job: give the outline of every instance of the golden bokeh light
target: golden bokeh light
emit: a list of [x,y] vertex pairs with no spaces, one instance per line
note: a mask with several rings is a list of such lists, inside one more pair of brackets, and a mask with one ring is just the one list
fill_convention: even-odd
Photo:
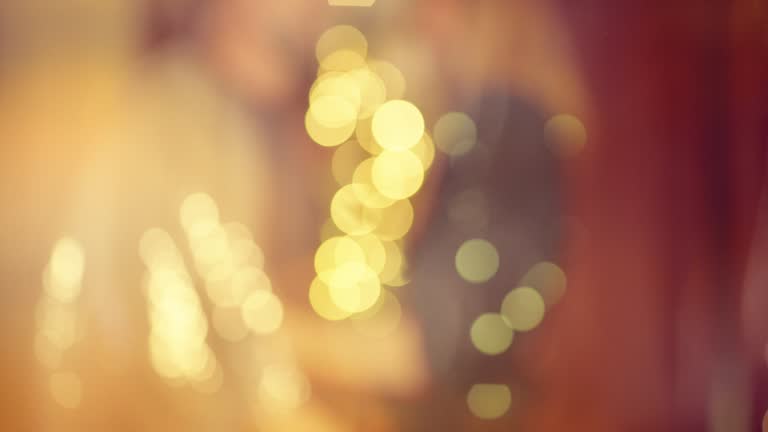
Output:
[[381,285],[378,276],[374,270],[370,268],[367,264],[359,262],[349,262],[340,266],[331,272],[330,278],[328,284],[330,298],[335,305],[339,308],[350,313],[359,313],[368,309],[374,305],[378,299],[381,293]]
[[324,272],[317,276],[312,282],[309,291],[309,297],[310,303],[314,311],[322,318],[332,321],[337,321],[349,317],[351,313],[338,307],[331,298],[329,287],[325,280],[332,280],[332,272]]
[[219,224],[219,211],[218,207],[213,199],[210,195],[203,193],[195,193],[186,197],[181,205],[179,214],[181,224],[187,233],[192,238],[196,238],[207,234]]
[[370,234],[362,236],[353,237],[353,240],[359,245],[365,256],[365,262],[368,266],[371,269],[378,274],[384,269],[387,257],[385,248],[381,240],[375,235]]
[[508,293],[503,300],[501,307],[501,312],[504,318],[511,328],[518,331],[528,331],[538,326],[544,317],[545,309],[545,304],[540,294],[532,288],[528,287],[521,287],[513,290]]
[[353,179],[354,190],[357,196],[367,207],[374,208],[382,208],[390,206],[395,200],[382,194],[373,183],[373,169],[375,158],[368,158],[360,163],[354,172]]
[[500,418],[509,410],[512,400],[512,395],[508,386],[501,384],[476,384],[472,386],[467,395],[467,404],[469,409],[472,414],[479,418],[489,420]]
[[69,237],[64,237],[57,241],[53,248],[49,263],[44,275],[44,286],[47,294],[53,298],[64,302],[72,300],[79,294],[84,271],[85,261],[85,256],[82,246],[75,240]]
[[305,115],[305,127],[308,134],[313,141],[322,146],[327,147],[333,147],[341,144],[351,137],[355,130],[356,123],[353,122],[339,127],[330,128],[319,123],[312,114],[311,107]]
[[381,209],[371,208],[367,206],[359,198],[354,186],[348,185],[340,189],[333,198],[331,204],[331,217],[338,228],[349,235],[364,235],[373,231],[381,221],[382,215]]
[[82,384],[79,376],[71,372],[57,372],[51,374],[49,378],[49,390],[55,402],[65,408],[72,409],[76,408],[80,405],[82,397]]
[[375,59],[370,59],[368,62],[368,67],[381,78],[385,85],[387,99],[394,100],[401,99],[405,96],[406,88],[406,81],[404,75],[396,66],[389,62]]
[[389,150],[405,150],[415,146],[424,134],[425,129],[423,116],[417,107],[408,101],[402,100],[390,100],[378,108],[373,117],[371,128],[374,137],[380,146]]
[[444,115],[436,122],[433,131],[433,136],[435,144],[441,151],[453,156],[460,156],[467,153],[475,146],[477,139],[477,128],[474,121],[467,114],[455,112],[451,112]]
[[256,290],[250,294],[243,304],[241,309],[243,321],[250,330],[257,334],[268,334],[277,331],[280,327],[283,321],[283,307],[281,302],[271,291],[263,290]]
[[457,271],[462,278],[471,283],[482,283],[488,281],[495,275],[498,270],[499,264],[499,256],[495,246],[488,241],[483,239],[471,239],[463,243],[459,248],[455,257],[455,264]]
[[424,180],[424,169],[419,158],[409,151],[392,151],[386,150],[374,158],[371,174],[373,184],[380,193],[389,198],[399,200],[411,197],[419,190]]
[[258,386],[257,394],[262,407],[271,410],[283,411],[296,409],[308,400],[310,396],[310,387],[307,378],[294,366],[287,364],[279,363],[266,366],[262,371]]
[[507,323],[502,315],[494,313],[486,313],[479,316],[473,323],[470,329],[470,336],[473,346],[479,351],[488,355],[497,355],[506,351],[512,343],[514,332]]
[[314,259],[314,264],[315,270],[318,275],[330,275],[333,270],[348,262],[366,262],[366,254],[358,242],[347,236],[337,236],[324,241],[316,251]]
[[414,209],[409,199],[395,201],[395,202],[382,210],[382,217],[381,221],[376,228],[374,232],[380,239],[389,241],[402,239],[409,231],[413,225],[414,217]]
[[415,146],[409,149],[420,161],[424,170],[428,170],[431,166],[434,160],[435,154],[435,147],[432,139],[426,131],[422,137]]
[[384,82],[381,77],[367,67],[351,70],[349,74],[356,84],[360,95],[359,118],[370,118],[382,104],[386,101],[387,95],[387,90]]
[[378,155],[384,150],[376,141],[373,135],[372,128],[372,119],[369,118],[359,120],[355,132],[355,136],[361,148],[362,148],[371,155]]
[[404,265],[404,259],[402,251],[399,245],[393,241],[384,241],[382,244],[384,248],[386,257],[384,266],[379,275],[381,283],[391,286],[400,286],[397,282],[401,279]]
[[587,132],[585,127],[581,121],[575,116],[568,114],[558,114],[549,119],[546,123],[545,128],[545,132],[549,138],[554,153],[559,156],[564,157],[574,156],[583,150],[587,140]]
[[[316,44],[315,51],[316,57],[321,69],[328,70],[348,70],[349,65],[348,61],[349,57],[357,57],[361,59],[361,64],[363,64],[368,52],[368,42],[364,35],[355,27],[348,25],[337,25],[325,31],[319,38]],[[338,53],[344,53],[343,56]]]
[[536,289],[540,294],[547,306],[551,306],[557,302],[564,294],[566,290],[566,276],[563,270],[555,264],[550,262],[540,262],[533,266],[523,277],[518,284],[521,286],[527,286]]

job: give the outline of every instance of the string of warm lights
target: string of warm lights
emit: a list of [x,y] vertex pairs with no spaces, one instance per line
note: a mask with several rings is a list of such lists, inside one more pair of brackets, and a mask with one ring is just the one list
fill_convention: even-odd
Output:
[[81,293],[85,262],[85,255],[81,244],[73,238],[66,236],[58,240],[54,245],[48,263],[43,272],[43,292],[38,304],[36,313],[37,331],[35,338],[35,351],[38,362],[51,372],[49,376],[49,390],[54,400],[60,405],[66,408],[75,408],[80,404],[82,389],[81,381],[78,375],[62,368],[64,354],[83,335],[83,326],[78,316],[77,301]]
[[329,227],[323,228],[322,241],[315,254],[315,277],[309,289],[309,298],[314,311],[327,320],[340,320],[352,317],[362,332],[372,327],[360,323],[373,317],[388,324],[375,326],[374,333],[386,333],[397,325],[400,315],[400,306],[396,296],[388,289],[408,283],[404,275],[407,263],[403,253],[404,241],[413,223],[414,209],[410,199],[420,190],[435,153],[431,138],[425,131],[424,117],[414,104],[403,99],[406,84],[402,73],[393,64],[368,57],[368,41],[359,30],[351,26],[340,25],[329,29],[321,35],[316,45],[316,53],[319,66],[318,77],[310,89],[309,106],[305,118],[306,133],[318,144],[325,147],[337,147],[332,160],[332,173],[340,187],[331,200]]

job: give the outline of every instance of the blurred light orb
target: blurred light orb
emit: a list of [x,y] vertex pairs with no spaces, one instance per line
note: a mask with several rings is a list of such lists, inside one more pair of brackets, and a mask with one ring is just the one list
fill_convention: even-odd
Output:
[[250,294],[243,304],[241,310],[243,320],[248,328],[253,332],[257,334],[267,334],[275,332],[281,326],[283,319],[283,308],[281,302],[271,291],[263,290],[256,290]]
[[549,137],[552,150],[556,155],[563,157],[570,157],[575,155],[582,151],[587,141],[587,134],[586,129],[582,122],[575,116],[568,114],[558,114],[549,119],[545,125],[545,133]]
[[57,372],[51,374],[49,380],[49,389],[54,401],[64,408],[71,409],[77,408],[80,404],[82,396],[82,384],[79,376],[71,372]]
[[330,297],[334,304],[341,309],[350,313],[360,313],[372,307],[377,301],[381,293],[381,286],[376,272],[364,263],[356,262],[350,262],[342,265],[332,272],[330,281],[328,284]]
[[411,103],[404,100],[391,100],[380,106],[373,116],[372,125],[372,132],[375,139],[384,149],[395,150],[405,150],[415,146],[424,134],[425,129],[423,116],[417,107]]
[[501,312],[504,318],[511,328],[518,331],[528,331],[538,326],[544,317],[545,307],[545,303],[541,296],[535,289],[528,287],[521,287],[513,290],[508,293],[503,300],[501,307]]
[[360,97],[359,112],[358,114],[359,118],[370,118],[374,113],[386,100],[386,86],[382,79],[376,73],[365,67],[352,70],[348,74],[356,84],[359,91]]
[[376,0],[328,0],[329,6],[343,6],[364,7],[369,7],[373,5]]
[[179,216],[181,225],[189,235],[193,237],[206,234],[219,224],[219,210],[217,205],[210,195],[203,193],[195,193],[186,197],[181,204]]
[[424,170],[428,170],[431,166],[434,160],[435,154],[435,149],[433,141],[429,134],[425,132],[423,136],[415,146],[409,149],[420,161]]
[[464,113],[454,112],[450,112],[442,116],[435,124],[433,131],[433,135],[435,144],[441,151],[452,156],[460,156],[467,153],[475,146],[477,139],[477,127],[471,117]]
[[[321,69],[338,70],[339,62],[342,66],[346,63],[339,58],[338,52],[345,52],[350,53],[364,60],[367,56],[368,48],[368,43],[363,33],[353,26],[347,25],[337,25],[325,31],[319,38],[316,44],[315,51],[317,59]],[[334,54],[337,56],[335,59]]]
[[357,194],[353,185],[348,185],[338,190],[331,202],[331,217],[338,228],[342,231],[350,235],[364,235],[370,233],[377,227],[381,220],[382,214],[381,209],[371,208],[365,205],[363,201],[359,199]]
[[390,206],[395,200],[382,194],[373,183],[373,168],[376,158],[368,158],[360,163],[355,170],[353,177],[354,190],[357,196],[367,207],[374,208],[384,208]]
[[351,238],[346,236],[337,236],[324,241],[316,251],[314,259],[314,266],[317,274],[329,275],[329,272],[348,262],[366,262],[366,255],[360,244]]
[[375,235],[369,234],[363,236],[353,237],[352,239],[359,245],[365,256],[365,262],[372,270],[378,274],[383,270],[386,262],[386,251],[380,239]]
[[553,305],[564,295],[566,288],[566,276],[562,269],[554,263],[548,262],[540,262],[533,266],[528,271],[519,282],[520,286],[532,287],[538,291],[548,307]]
[[47,294],[56,299],[65,302],[73,300],[80,293],[85,263],[85,258],[83,247],[75,240],[69,237],[63,237],[56,242],[53,248],[47,270],[47,280],[44,280],[44,284]]
[[485,313],[477,318],[473,323],[470,330],[470,335],[473,346],[479,351],[488,355],[497,355],[506,351],[512,343],[514,332],[506,322],[502,315],[494,313]]
[[362,149],[372,155],[378,155],[384,150],[376,141],[373,135],[372,128],[372,118],[365,118],[359,120],[355,130],[355,136]]
[[386,197],[397,200],[408,198],[415,194],[422,186],[424,179],[424,169],[419,159],[411,151],[395,151],[385,150],[374,159],[371,172],[373,185]]
[[403,269],[404,257],[399,245],[393,241],[385,241],[382,242],[385,252],[385,264],[380,273],[379,276],[381,283],[391,286],[393,286],[401,276]]
[[414,217],[414,209],[409,199],[404,199],[396,201],[388,207],[382,209],[382,218],[374,232],[380,239],[390,241],[402,239],[409,231],[413,225]]
[[406,81],[404,75],[396,66],[389,62],[375,59],[370,59],[368,62],[368,67],[381,78],[385,85],[386,91],[386,98],[392,100],[402,99],[405,95],[406,89]]
[[470,411],[473,415],[479,418],[489,420],[500,418],[509,410],[511,404],[512,398],[511,392],[508,386],[500,384],[476,384],[472,386],[467,395],[467,404]]
[[318,122],[314,116],[310,106],[305,116],[305,127],[308,134],[311,139],[318,144],[325,147],[331,147],[339,145],[346,141],[351,137],[355,130],[356,122],[351,122],[339,127],[329,127]]
[[332,280],[332,272],[326,272],[315,277],[310,286],[309,293],[309,299],[312,309],[321,317],[327,320],[332,321],[342,320],[350,316],[351,313],[340,308],[335,304],[331,298],[330,290],[328,285],[324,280]]
[[257,392],[260,403],[269,409],[282,411],[285,410],[294,410],[309,399],[310,393],[310,387],[307,379],[296,367],[286,364],[273,364],[267,366],[263,369]]
[[462,278],[471,283],[482,283],[491,279],[497,273],[499,266],[499,255],[494,245],[488,241],[483,239],[472,239],[464,242],[459,248],[455,257],[455,264],[457,271]]

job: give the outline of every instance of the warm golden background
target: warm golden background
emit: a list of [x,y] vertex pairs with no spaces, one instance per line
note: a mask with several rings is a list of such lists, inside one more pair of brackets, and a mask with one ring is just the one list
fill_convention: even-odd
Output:
[[664,2],[461,0],[69,0],[3,0],[0,5],[0,281],[0,429],[11,431],[683,431],[742,432],[760,430],[768,405],[768,178],[768,5],[758,0]]

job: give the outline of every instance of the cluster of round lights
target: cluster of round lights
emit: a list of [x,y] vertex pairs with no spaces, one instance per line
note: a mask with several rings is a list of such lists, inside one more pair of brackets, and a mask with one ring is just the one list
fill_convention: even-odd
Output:
[[362,318],[374,314],[380,318],[380,325],[360,324],[360,328],[372,334],[385,333],[399,322],[400,306],[396,297],[384,287],[403,286],[406,262],[403,253],[403,242],[413,224],[414,210],[410,200],[421,188],[427,171],[434,159],[435,150],[420,111],[414,104],[402,99],[405,89],[405,81],[401,72],[390,63],[369,58],[367,40],[359,30],[345,24],[330,29],[321,35],[316,46],[319,74],[310,91],[305,124],[309,136],[321,146],[336,147],[332,162],[333,175],[340,187],[332,198],[330,207],[331,227],[323,231],[337,234],[326,234],[314,257],[316,275],[309,289],[310,303],[318,315],[329,320],[340,320],[352,317],[362,324]]
[[[553,305],[564,294],[566,281],[564,272],[555,264],[548,262],[540,262],[532,267],[519,282],[518,287],[513,289],[504,297],[498,313],[485,313],[476,318],[470,328],[470,338],[475,348],[482,353],[488,355],[497,355],[506,351],[512,343],[515,332],[527,332],[537,327],[543,319],[547,307]],[[478,417],[487,419],[500,417],[508,410],[511,402],[511,393],[508,387],[502,384],[475,384],[467,395],[467,402],[472,413]],[[459,261],[459,254],[457,254],[457,264]]]
[[[213,328],[220,337],[231,342],[241,341],[250,334],[265,335],[273,333],[279,329],[283,320],[283,304],[272,291],[271,281],[263,270],[264,253],[253,241],[251,231],[245,226],[237,222],[221,223],[219,207],[210,195],[195,192],[184,199],[179,210],[180,224],[186,236],[194,267],[211,303],[211,318]],[[150,353],[153,366],[160,375],[172,380],[190,381],[201,392],[216,392],[221,385],[223,377],[221,368],[206,341],[209,330],[208,322],[191,275],[186,266],[182,254],[169,233],[156,227],[144,232],[139,244],[139,253],[149,271],[145,282],[152,328],[150,336]]]
[[66,408],[76,408],[80,404],[82,388],[79,376],[72,372],[60,370],[63,355],[82,335],[83,328],[78,318],[76,303],[81,291],[85,262],[84,250],[80,243],[71,237],[63,237],[54,244],[50,258],[43,272],[43,294],[38,304],[36,314],[37,332],[35,336],[35,351],[37,360],[51,372],[49,379],[49,390],[54,400],[60,405]]

